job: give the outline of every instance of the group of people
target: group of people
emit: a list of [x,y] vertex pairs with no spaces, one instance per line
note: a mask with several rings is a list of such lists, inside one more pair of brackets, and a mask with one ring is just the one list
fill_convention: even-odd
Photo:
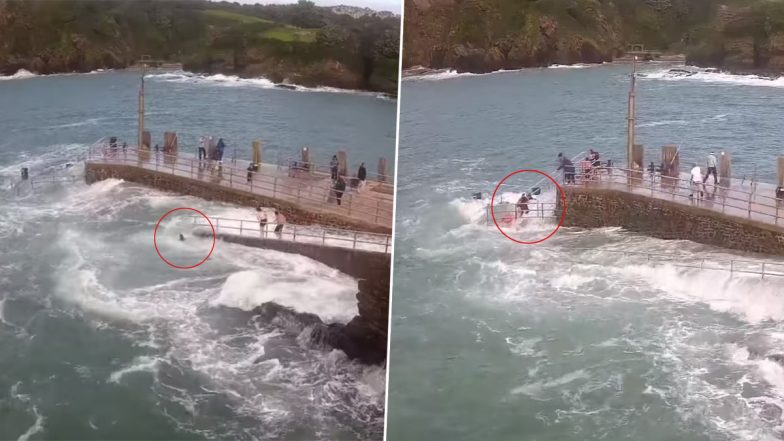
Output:
[[[257,206],[256,211],[256,217],[260,227],[260,232],[262,236],[266,236],[267,226],[269,222],[266,211],[265,212],[261,206]],[[286,222],[286,218],[284,214],[275,208],[274,213],[274,220],[276,224],[274,231],[280,237],[282,234],[283,229]]]
[[705,184],[710,176],[713,175],[714,188],[719,182],[717,171],[717,165],[718,161],[714,152],[710,152],[707,158],[707,174],[703,176],[702,171],[698,164],[694,163],[690,172],[690,183],[691,193],[688,197],[692,198],[696,192],[701,199],[704,195],[705,189]]
[[[337,155],[333,155],[330,165],[331,178],[333,182],[333,189],[337,205],[341,205],[342,198],[346,191],[347,187],[346,177],[339,173],[339,161]],[[358,194],[363,189],[366,183],[367,173],[364,162],[362,162],[359,167],[357,173],[357,177],[354,185]]]
[[[580,163],[584,179],[590,179],[596,174],[601,166],[600,156],[598,152],[592,149],[591,148],[584,160]],[[564,182],[567,184],[575,184],[575,178],[576,172],[574,163],[562,153],[558,153],[557,159],[559,164],[557,171],[563,170],[564,174]]]
[[[207,151],[208,144],[212,142],[212,137],[201,136],[199,140],[198,153],[198,157],[199,161],[205,160],[208,158]],[[222,138],[219,139],[216,145],[215,156],[214,160],[221,162],[223,158],[225,149],[225,144]]]

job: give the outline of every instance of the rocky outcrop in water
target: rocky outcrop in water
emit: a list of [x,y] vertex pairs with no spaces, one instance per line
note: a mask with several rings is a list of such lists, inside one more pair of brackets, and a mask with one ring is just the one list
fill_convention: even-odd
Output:
[[304,346],[325,349],[340,349],[350,358],[369,364],[382,364],[386,358],[386,348],[381,349],[373,337],[373,331],[359,315],[346,325],[338,323],[325,323],[315,314],[299,312],[272,302],[268,302],[261,305],[252,311],[262,323],[270,324],[293,336]]

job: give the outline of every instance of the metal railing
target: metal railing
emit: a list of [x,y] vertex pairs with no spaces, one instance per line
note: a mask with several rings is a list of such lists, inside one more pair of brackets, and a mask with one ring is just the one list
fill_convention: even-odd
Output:
[[[680,256],[676,255],[635,251],[569,247],[567,251],[579,251],[589,253],[612,253],[619,254],[623,257],[644,257],[646,262],[665,263],[678,267],[705,270],[727,271],[731,274],[747,274],[758,275],[762,278],[769,277],[784,277],[784,262],[736,259],[727,259],[695,258],[691,256]],[[544,248],[548,250],[561,252],[565,249]],[[692,260],[686,264],[684,260]]]
[[[258,237],[314,244],[325,246],[332,246],[377,252],[390,253],[392,244],[390,235],[363,232],[359,231],[289,224],[285,224],[281,232],[274,232],[275,224],[271,223],[262,228],[258,220],[238,219],[215,217],[209,217],[210,221],[217,235],[221,233],[252,237]],[[207,220],[201,216],[191,216],[196,227],[209,227]]]
[[501,225],[510,225],[518,221],[522,222],[528,219],[548,219],[556,217],[555,212],[558,204],[554,202],[529,202],[527,211],[518,209],[517,203],[498,203],[492,206],[492,214],[491,207],[488,203],[485,209],[486,224],[491,225],[493,222],[493,217],[495,217],[495,221]]
[[218,185],[228,188],[249,192],[260,196],[283,200],[294,203],[314,212],[342,216],[368,224],[391,228],[392,224],[392,196],[380,193],[367,191],[368,197],[357,197],[356,192],[349,188],[343,193],[342,198],[338,200],[336,191],[328,185],[314,185],[313,181],[292,177],[281,171],[277,165],[269,164],[262,164],[257,171],[235,168],[218,162],[167,154],[148,150],[139,150],[129,147],[121,148],[119,142],[110,145],[106,137],[92,145],[88,154],[88,162],[97,162],[128,165]]
[[[784,225],[784,200],[775,197],[775,186],[757,182],[747,185],[735,179],[726,178],[717,185],[709,185],[705,182],[698,184],[691,183],[687,174],[680,174],[677,178],[641,170],[632,170],[616,167],[599,167],[578,170],[573,184],[565,184],[592,188],[604,188],[622,191],[648,196],[652,198],[670,200],[687,205],[696,206],[732,216],[754,220],[773,225]],[[771,195],[761,194],[761,191],[769,191]]]
[[[331,176],[331,166],[327,164],[312,162],[305,162],[294,157],[285,157],[279,160],[278,164],[289,169],[295,169],[305,173],[310,173],[325,176]],[[366,176],[367,181],[391,187],[394,185],[392,181],[393,176],[389,175],[384,176],[368,171]],[[347,177],[355,177],[357,176],[350,171],[346,170]]]

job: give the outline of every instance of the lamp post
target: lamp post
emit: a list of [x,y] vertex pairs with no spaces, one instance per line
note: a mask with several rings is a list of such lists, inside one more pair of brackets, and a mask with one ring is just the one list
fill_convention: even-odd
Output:
[[144,79],[146,64],[142,62],[141,88],[140,86],[138,101],[138,138],[137,149],[141,149],[143,144],[144,122]]
[[636,54],[633,58],[633,69],[631,79],[631,84],[628,99],[628,113],[627,144],[627,169],[631,171],[633,164],[633,148],[635,141],[635,127],[636,115],[635,102],[636,94],[635,96],[636,82],[636,65],[637,57]]

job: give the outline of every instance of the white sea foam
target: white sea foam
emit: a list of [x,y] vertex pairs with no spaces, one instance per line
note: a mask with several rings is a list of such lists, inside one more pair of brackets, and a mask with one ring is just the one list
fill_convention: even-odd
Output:
[[757,323],[767,320],[784,320],[784,298],[780,294],[780,280],[762,279],[758,276],[738,274],[715,270],[689,270],[668,265],[655,266],[629,265],[618,271],[634,279],[642,278],[664,293],[664,296],[673,300],[704,303],[714,310],[733,314],[751,323]]
[[0,76],[0,80],[11,80],[24,79],[33,78],[39,75],[24,69],[19,69],[15,74],[8,76]]
[[156,73],[146,75],[147,79],[169,82],[192,84],[210,84],[228,87],[250,87],[266,89],[275,89],[304,92],[337,93],[371,96],[379,98],[390,99],[382,93],[348,89],[344,89],[326,86],[308,87],[297,85],[275,83],[265,77],[245,78],[233,75],[217,74],[207,75],[194,73],[183,71],[176,72]]
[[746,86],[771,87],[784,87],[784,77],[770,78],[754,75],[739,75],[721,72],[707,71],[692,67],[686,67],[696,73],[689,75],[670,72],[670,69],[663,69],[651,72],[640,73],[640,78],[644,79],[668,81],[676,81],[697,82]]
[[354,280],[335,271],[333,280],[324,278],[315,279],[305,276],[302,266],[307,264],[304,260],[300,264],[292,265],[292,274],[270,274],[266,271],[256,270],[241,271],[230,275],[222,287],[217,297],[211,300],[211,304],[229,306],[249,311],[265,302],[272,302],[289,307],[301,312],[311,312],[317,314],[325,321],[349,322],[357,313],[356,300],[357,285]]
[[159,360],[155,357],[145,356],[140,356],[135,358],[125,367],[111,373],[107,381],[115,383],[119,383],[124,376],[131,373],[140,372],[157,372]]
[[581,380],[586,380],[591,378],[588,372],[584,369],[580,369],[575,371],[567,373],[559,377],[544,381],[539,381],[523,385],[512,389],[511,393],[527,395],[536,399],[544,399],[543,393],[553,388],[565,386],[573,382]]

